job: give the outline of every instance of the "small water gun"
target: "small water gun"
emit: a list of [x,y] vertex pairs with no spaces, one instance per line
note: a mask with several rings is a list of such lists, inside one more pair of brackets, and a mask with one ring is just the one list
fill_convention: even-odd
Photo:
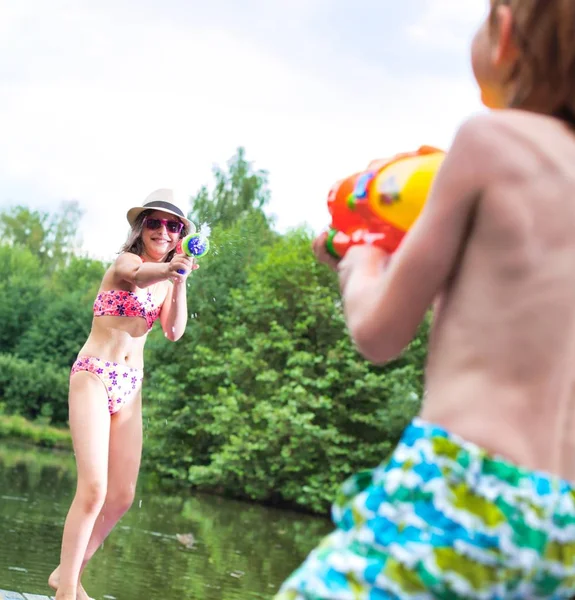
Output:
[[[200,258],[204,256],[208,253],[210,246],[208,235],[200,230],[200,232],[191,233],[179,240],[176,246],[176,253],[180,254],[184,254],[191,257]],[[185,270],[179,268],[178,273],[185,274]]]
[[336,183],[329,192],[327,203],[332,220],[326,241],[326,250],[336,258],[342,258],[350,246],[371,243],[391,254],[396,250],[404,236],[416,220],[428,196],[433,180],[445,157],[445,152],[432,146],[421,146],[417,151],[398,154],[388,159],[380,159],[372,161],[365,170],[354,174]]

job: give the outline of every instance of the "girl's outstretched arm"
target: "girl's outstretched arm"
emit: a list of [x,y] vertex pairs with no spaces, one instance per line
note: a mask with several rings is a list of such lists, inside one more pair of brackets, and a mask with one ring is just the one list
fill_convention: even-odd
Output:
[[181,281],[177,280],[171,285],[164,302],[160,316],[160,320],[162,328],[168,340],[175,342],[183,336],[186,327],[188,314],[187,307],[186,284],[185,280]]
[[140,288],[145,288],[159,282],[164,281],[170,276],[169,263],[164,263],[144,262],[140,256],[127,252],[120,255],[116,260],[114,267],[114,275],[116,279],[125,281]]
[[[172,274],[171,280],[173,284],[168,291],[160,315],[160,321],[164,332],[167,338],[171,341],[176,341],[182,337],[185,331],[188,315],[187,304],[186,285],[187,277],[199,267],[195,262],[194,258],[181,255],[175,255],[171,262]],[[180,269],[184,273],[179,273]]]

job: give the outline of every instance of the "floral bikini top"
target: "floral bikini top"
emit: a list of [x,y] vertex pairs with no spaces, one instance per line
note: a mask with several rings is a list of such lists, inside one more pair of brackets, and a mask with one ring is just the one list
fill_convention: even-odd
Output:
[[149,331],[155,322],[159,317],[162,305],[156,307],[152,301],[152,296],[150,292],[146,292],[146,296],[143,300],[133,292],[122,290],[110,290],[99,293],[96,298],[93,307],[94,317],[105,316],[140,317],[145,318],[148,326]]

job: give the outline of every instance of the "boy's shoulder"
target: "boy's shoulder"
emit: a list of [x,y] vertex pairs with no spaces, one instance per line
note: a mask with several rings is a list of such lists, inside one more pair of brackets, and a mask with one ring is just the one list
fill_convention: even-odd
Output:
[[513,124],[513,116],[502,111],[491,111],[472,115],[462,122],[457,131],[452,144],[451,151],[455,150],[473,154],[484,153],[489,154],[496,152],[504,138],[510,137],[515,128]]
[[518,109],[497,109],[471,116],[461,125],[457,135],[471,138],[477,143],[492,145],[506,139],[521,141],[523,143],[526,139],[536,137],[544,133],[554,133],[573,139],[573,136],[559,119],[551,116]]
[[473,115],[462,122],[456,133],[449,151],[449,163],[454,171],[467,172],[475,178],[481,178],[501,166],[509,156],[511,148],[514,142],[513,126],[509,124],[508,114],[491,111]]
[[456,135],[456,139],[464,139],[470,144],[492,146],[502,138],[512,136],[515,132],[520,131],[528,124],[534,124],[539,116],[523,111],[519,111],[511,109],[501,109],[476,114],[469,117],[462,123]]
[[514,172],[533,167],[535,162],[539,162],[543,154],[547,154],[547,147],[550,141],[556,141],[559,137],[566,138],[571,137],[556,118],[516,109],[500,109],[473,115],[462,123],[454,139],[452,150],[468,156],[480,156],[481,160],[477,161],[476,168],[482,171],[497,172],[510,169]]

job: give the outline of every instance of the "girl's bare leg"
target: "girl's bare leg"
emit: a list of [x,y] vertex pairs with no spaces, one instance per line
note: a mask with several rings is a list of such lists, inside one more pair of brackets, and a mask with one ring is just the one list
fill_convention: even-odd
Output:
[[[110,432],[107,496],[104,505],[97,518],[92,533],[82,564],[80,576],[89,561],[123,515],[132,505],[140,466],[142,443],[142,416],[141,393],[139,392],[132,402],[111,417]],[[53,589],[58,589],[60,566],[50,575],[50,584]],[[79,582],[77,600],[89,600],[88,596]]]
[[107,490],[108,451],[110,435],[110,417],[108,409],[106,390],[102,383],[95,375],[85,372],[78,372],[70,378],[69,407],[69,420],[78,473],[78,479],[76,493],[68,514],[64,528],[56,600],[77,600],[78,584],[82,563],[96,519],[103,505]]
[[122,516],[127,512],[133,503],[140,466],[142,447],[142,403],[141,396],[139,392],[134,400],[125,406],[117,413],[113,415],[111,419],[107,494],[104,506],[97,519],[82,564],[82,571]]

